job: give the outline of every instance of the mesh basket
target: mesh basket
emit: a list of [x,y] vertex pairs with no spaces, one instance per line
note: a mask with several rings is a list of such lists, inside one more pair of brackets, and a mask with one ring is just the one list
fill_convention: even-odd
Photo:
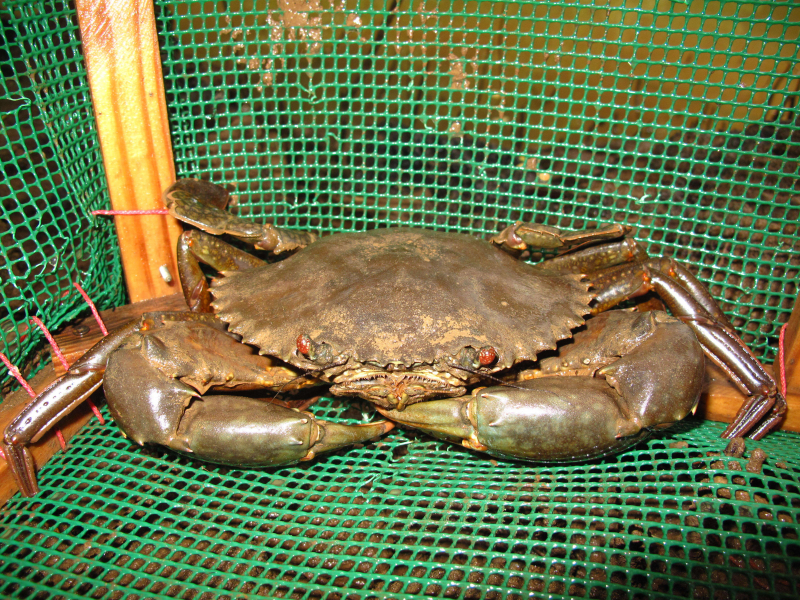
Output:
[[[798,289],[798,47],[800,8],[789,2],[573,2],[278,0],[269,2],[155,3],[177,174],[227,183],[235,192],[234,212],[320,233],[404,224],[475,233],[493,232],[517,219],[572,229],[613,221],[632,225],[649,252],[683,259],[708,286],[752,349],[768,363],[774,358],[778,328],[787,320]],[[690,420],[615,458],[557,468],[487,460],[467,451],[400,430],[379,442],[291,468],[253,471],[201,465],[170,453],[133,448],[114,427],[91,425],[42,471],[39,497],[13,500],[0,515],[0,596],[34,598],[240,598],[254,596],[305,598],[480,598],[566,596],[597,598],[797,598],[800,575],[798,437],[780,432],[757,444],[769,457],[745,470],[756,443],[741,460],[721,455],[720,425]],[[124,303],[121,268],[112,225],[87,214],[108,204],[73,8],[68,3],[6,1],[3,16],[3,104],[0,261],[2,351],[32,372],[41,341],[26,324],[36,314],[53,329],[75,317],[84,306],[71,285],[79,281],[102,307]],[[353,409],[327,400],[313,410],[324,418],[353,420]]]

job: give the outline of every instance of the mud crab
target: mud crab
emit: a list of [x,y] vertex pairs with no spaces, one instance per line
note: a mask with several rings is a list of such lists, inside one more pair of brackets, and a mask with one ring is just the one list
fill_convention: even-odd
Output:
[[[245,222],[224,210],[229,196],[221,187],[195,180],[180,180],[165,192],[165,203],[175,217],[197,228],[184,232],[179,245],[180,276],[190,313],[150,313],[105,338],[33,401],[5,431],[4,450],[23,495],[38,491],[27,446],[102,384],[114,419],[128,438],[140,444],[153,443],[212,462],[250,467],[279,465],[312,458],[318,453],[378,437],[398,422],[494,456],[535,461],[577,461],[617,452],[642,439],[648,432],[684,418],[696,405],[704,380],[704,356],[721,366],[749,398],[723,436],[763,436],[778,425],[787,407],[773,380],[737,335],[710,295],[685,268],[669,259],[648,257],[620,225],[572,233],[518,221],[487,242],[461,234],[402,228],[336,234],[317,240],[312,234]],[[354,426],[331,423],[257,397],[273,395],[275,391],[321,384],[330,384],[330,393],[369,399],[388,420]],[[673,314],[607,309],[651,289],[658,293]],[[285,260],[267,263],[213,236],[225,233],[274,254],[291,253]],[[567,250],[535,267],[513,256],[529,246]],[[225,275],[209,284],[199,266],[202,261]]]

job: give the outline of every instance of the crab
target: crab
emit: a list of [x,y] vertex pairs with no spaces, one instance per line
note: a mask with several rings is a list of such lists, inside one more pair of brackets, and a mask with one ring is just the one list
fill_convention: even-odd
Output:
[[[376,438],[398,423],[496,457],[539,462],[582,461],[618,452],[693,412],[703,387],[706,358],[721,366],[748,398],[722,437],[762,437],[779,424],[787,408],[774,380],[742,341],[712,297],[687,269],[669,258],[650,258],[630,236],[630,228],[614,224],[569,234],[547,226],[518,222],[486,241],[468,235],[410,228],[390,228],[316,238],[314,234],[247,222],[225,211],[229,196],[223,188],[199,180],[180,180],[165,192],[164,200],[172,215],[193,227],[181,236],[178,251],[180,277],[189,313],[149,313],[103,339],[25,408],[6,430],[2,447],[23,495],[35,495],[38,487],[27,446],[103,384],[111,414],[126,437],[138,444],[159,444],[201,460],[243,467],[269,467],[312,459],[320,453]],[[386,420],[357,425],[327,422],[305,411],[270,401],[275,393],[323,384],[332,395],[366,398]],[[627,299],[655,290],[671,312],[611,309]],[[284,259],[266,262],[217,238],[224,233]],[[561,252],[535,266],[518,258],[530,246]],[[208,282],[199,263],[210,265],[224,276]]]

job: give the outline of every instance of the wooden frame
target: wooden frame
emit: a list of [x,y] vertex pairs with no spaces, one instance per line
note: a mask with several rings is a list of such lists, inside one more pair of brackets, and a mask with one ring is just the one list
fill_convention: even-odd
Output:
[[[162,208],[161,194],[175,178],[153,8],[151,0],[76,0],[87,68],[112,206],[117,210]],[[182,296],[174,295],[177,283],[165,283],[158,270],[164,263],[176,274],[175,251],[181,227],[172,217],[149,216],[136,218],[116,217],[116,225],[129,294],[135,304],[102,313],[110,328],[128,321],[149,310],[179,310],[185,308]],[[785,330],[786,398],[791,408],[782,428],[800,432],[800,295]],[[744,398],[717,368],[709,368],[711,384],[699,412],[711,420],[730,421]],[[102,336],[93,320],[88,319],[55,337],[72,363]],[[8,399],[0,408],[0,427],[4,428],[27,402],[27,396],[22,391]],[[33,447],[33,454],[38,469],[60,448],[54,435],[48,435]],[[16,491],[4,461],[0,461],[0,505]],[[70,416],[62,429],[67,438],[92,416],[88,410],[80,410]],[[55,359],[52,367],[40,374],[32,383],[35,390],[41,390],[63,372]]]
[[[175,181],[175,175],[160,58],[152,0],[77,0],[76,6],[83,46],[83,51],[92,98],[111,203],[114,210],[146,210],[162,208],[161,193]],[[128,293],[133,302],[176,293],[176,256],[177,240],[182,230],[178,222],[170,216],[151,215],[134,217],[118,216],[115,221]],[[173,276],[173,282],[165,281],[159,270],[165,264]]]

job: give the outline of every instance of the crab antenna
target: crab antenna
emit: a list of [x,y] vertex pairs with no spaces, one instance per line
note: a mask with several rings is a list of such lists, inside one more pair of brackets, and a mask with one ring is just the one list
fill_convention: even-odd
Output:
[[470,369],[466,367],[452,363],[447,363],[447,367],[448,366],[455,369],[462,370],[480,377],[488,379],[504,387],[507,387],[515,389],[526,389],[519,386],[514,385],[492,375],[487,373],[482,373],[479,371]]
[[275,393],[273,400],[277,398],[279,394],[283,391],[284,387],[301,379],[320,373],[329,368],[346,365],[347,361],[344,362],[334,363],[333,362],[316,369],[308,369],[306,373],[302,374],[283,383]]

